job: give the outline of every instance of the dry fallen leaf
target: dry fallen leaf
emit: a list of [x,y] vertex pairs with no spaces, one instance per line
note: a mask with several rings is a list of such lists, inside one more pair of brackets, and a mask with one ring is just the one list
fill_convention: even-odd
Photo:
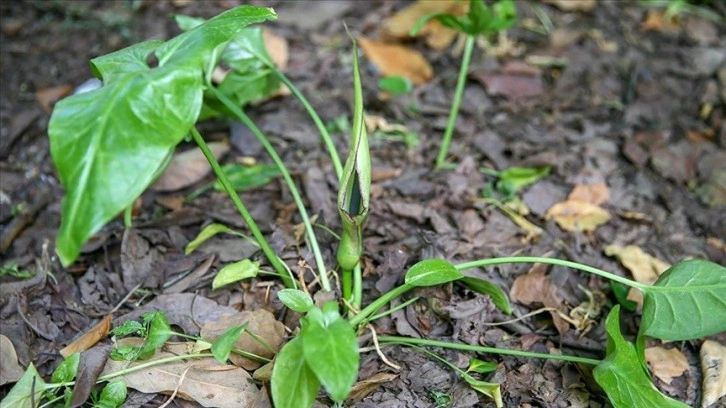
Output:
[[[436,1],[424,0],[418,0],[393,15],[384,21],[382,32],[383,36],[389,38],[399,40],[405,40],[410,38],[409,32],[423,16],[438,13],[445,13],[460,16],[465,14],[468,10],[468,2],[452,0],[440,0]],[[435,19],[431,19],[425,24],[417,34],[416,37],[423,37],[429,47],[438,50],[442,50],[451,44],[457,35],[456,30],[443,26],[440,22]]]
[[[211,171],[211,167],[206,159],[200,149],[194,148],[174,155],[169,165],[164,172],[150,188],[152,191],[167,192],[179,190],[189,186],[200,181]],[[217,159],[221,158],[225,154],[229,151],[229,147],[228,143],[222,142],[212,142],[207,145]]]
[[705,408],[714,404],[721,398],[726,395],[726,347],[712,340],[705,340],[701,347],[700,354],[701,365],[703,372],[703,394],[701,407]]
[[569,12],[572,11],[589,11],[595,8],[597,4],[596,0],[543,0],[543,2],[553,5],[561,10]]
[[[609,245],[604,251],[606,255],[616,257],[624,267],[626,267],[632,274],[634,279],[638,282],[648,284],[654,283],[657,279],[670,265],[646,253],[636,246],[632,245],[623,247],[616,245]],[[641,291],[631,288],[627,297],[630,300],[642,305],[643,301],[643,296]]]
[[0,364],[0,386],[10,383],[18,382],[24,371],[22,367],[18,364],[18,360],[15,348],[9,338],[3,335],[0,335],[0,360],[3,364]]
[[[195,401],[205,407],[221,407],[228,408],[245,407],[256,398],[258,390],[248,372],[236,366],[219,364],[214,358],[199,358],[176,361],[149,367],[145,369],[130,372],[121,377],[127,387],[132,388],[144,393],[161,393],[170,394],[178,388],[177,397],[188,400]],[[170,343],[165,344],[164,351],[159,351],[150,359],[134,362],[108,360],[102,375],[108,374],[157,360],[189,353],[195,343]],[[144,343],[142,338],[126,338],[119,341],[119,345],[133,345],[138,346]],[[183,372],[188,369],[184,379],[180,382]]]
[[554,219],[562,229],[573,232],[578,231],[582,231],[586,232],[593,231],[598,227],[606,223],[610,220],[610,214],[604,209],[596,205],[586,202],[575,200],[567,200],[555,204],[548,210],[545,216],[546,219]]
[[[527,305],[534,303],[541,303],[546,307],[558,309],[563,306],[563,301],[557,293],[557,288],[545,273],[547,266],[543,264],[535,264],[527,274],[517,277],[514,282],[510,291],[511,300],[517,302]],[[557,311],[550,311],[555,326],[560,334],[564,334],[568,328],[568,324],[560,315]]]
[[51,113],[54,104],[58,101],[64,97],[68,95],[73,91],[73,87],[69,85],[60,86],[38,90],[35,95],[37,101],[46,113]]
[[640,248],[634,245],[630,245],[622,247],[617,245],[608,245],[604,251],[606,255],[616,257],[624,267],[628,269],[633,274],[633,278],[640,283],[650,284],[654,283],[663,272],[671,266],[667,263],[662,261],[646,253]]
[[367,58],[378,68],[382,76],[401,76],[409,79],[413,84],[420,85],[426,83],[433,77],[433,69],[423,56],[418,52],[402,45],[385,43],[360,37],[359,40],[360,45]]
[[380,372],[364,380],[359,381],[354,384],[347,399],[348,402],[355,402],[360,401],[380,387],[381,384],[391,381],[397,377],[396,374]]
[[644,19],[640,27],[642,31],[671,31],[676,30],[679,26],[679,22],[677,18],[668,18],[665,13],[665,10],[648,10]]
[[[232,315],[221,316],[218,320],[204,324],[201,329],[201,337],[212,341],[221,335],[232,326],[237,326],[248,323],[247,329],[235,344],[235,348],[267,358],[272,358],[275,354],[250,336],[247,332],[251,332],[260,338],[275,351],[279,350],[284,338],[284,325],[275,319],[272,313],[263,309],[258,309],[252,312],[245,311]],[[261,366],[260,362],[245,358],[233,353],[229,358],[235,365],[240,366],[248,370],[254,370]]]
[[570,193],[567,200],[573,200],[587,202],[599,206],[608,202],[609,201],[610,193],[607,186],[603,181],[598,183],[585,185],[576,185]]
[[288,41],[283,37],[264,27],[263,32],[263,41],[272,60],[279,70],[283,71],[286,69],[289,57]]
[[651,370],[654,375],[667,384],[671,384],[673,378],[679,377],[688,370],[689,366],[686,356],[679,350],[675,348],[666,349],[661,347],[650,347],[645,349],[645,357]]
[[61,350],[60,353],[65,359],[76,352],[81,352],[89,349],[101,340],[107,336],[110,330],[112,322],[112,315],[108,313],[101,321],[80,337]]

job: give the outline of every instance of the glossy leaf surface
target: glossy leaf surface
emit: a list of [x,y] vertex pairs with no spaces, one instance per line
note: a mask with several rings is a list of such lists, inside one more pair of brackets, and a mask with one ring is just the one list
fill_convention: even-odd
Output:
[[306,362],[303,352],[303,343],[301,337],[297,337],[285,344],[278,354],[275,360],[271,380],[271,392],[274,406],[278,408],[312,407],[320,388],[320,383],[316,376]]
[[412,266],[407,272],[405,276],[405,283],[410,285],[419,287],[426,286],[432,286],[449,282],[460,279],[464,277],[453,265],[446,261],[441,259],[428,259],[419,262]]

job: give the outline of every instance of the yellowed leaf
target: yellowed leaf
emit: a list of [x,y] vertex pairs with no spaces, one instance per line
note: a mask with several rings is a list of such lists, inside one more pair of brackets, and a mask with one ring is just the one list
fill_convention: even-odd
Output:
[[665,383],[670,384],[673,378],[681,376],[689,367],[686,356],[679,350],[675,348],[666,349],[661,347],[650,347],[645,349],[645,357],[653,374]]
[[650,284],[654,283],[663,272],[671,266],[667,263],[662,261],[646,253],[640,247],[633,245],[623,246],[613,245],[608,245],[604,251],[606,255],[616,257],[624,267],[628,269],[632,274],[634,279],[640,283]]
[[363,38],[359,38],[360,45],[367,58],[378,68],[382,76],[401,76],[409,79],[414,84],[419,85],[428,82],[433,76],[433,69],[423,56],[419,52],[399,44],[391,44],[367,39]]
[[[214,340],[221,335],[228,329],[233,326],[248,324],[247,328],[235,344],[235,348],[263,357],[272,358],[283,342],[284,336],[284,325],[275,319],[272,313],[263,309],[258,309],[252,312],[244,311],[234,315],[222,315],[218,320],[204,324],[201,329],[201,337],[208,340]],[[240,366],[248,370],[254,370],[261,366],[260,362],[242,357],[236,354],[231,354],[230,359],[235,365]],[[248,334],[250,332],[263,340],[273,351],[269,350]]]
[[[211,171],[211,167],[206,159],[200,149],[195,148],[174,155],[169,165],[164,172],[150,188],[152,191],[168,192],[182,189],[200,181]],[[229,151],[229,145],[225,142],[212,142],[207,145],[217,159],[221,158],[225,154]]]
[[606,223],[610,220],[610,214],[604,209],[596,205],[587,202],[574,200],[568,200],[566,201],[557,203],[548,210],[545,216],[546,219],[554,219],[561,228],[568,231],[582,231],[586,232],[593,231],[598,227]]
[[[382,31],[383,37],[399,40],[404,40],[409,38],[410,31],[423,16],[436,13],[445,13],[460,16],[465,14],[468,10],[469,2],[453,0],[439,0],[435,1],[425,0],[418,0],[393,15],[384,21]],[[438,20],[432,19],[425,24],[417,34],[417,37],[424,38],[428,46],[437,50],[442,50],[450,45],[457,36],[457,32],[450,28],[443,26]]]
[[81,352],[87,350],[104,338],[108,336],[112,323],[112,315],[108,314],[98,323],[83,335],[61,350],[60,353],[65,359],[76,352]]
[[665,10],[657,10],[648,10],[645,18],[641,24],[640,29],[643,31],[671,31],[676,30],[679,26],[679,22],[677,18],[670,18],[665,14]]
[[726,395],[726,347],[712,340],[705,340],[701,347],[700,354],[701,365],[703,372],[703,394],[701,407],[705,408],[710,406]]
[[553,5],[561,10],[570,12],[571,11],[589,11],[595,8],[597,4],[596,0],[543,0],[545,3]]
[[[557,292],[557,286],[555,286],[546,274],[546,265],[542,264],[535,264],[527,274],[518,276],[515,280],[510,290],[510,296],[511,300],[526,305],[530,305],[534,303],[541,303],[547,307],[558,309],[563,307],[563,301]],[[568,322],[563,319],[557,311],[550,311],[555,326],[560,334],[564,334],[568,328]]]
[[9,338],[3,335],[0,335],[0,361],[2,362],[0,365],[0,386],[10,383],[18,382],[24,371],[22,367],[18,364],[18,360],[15,348]]
[[[220,364],[212,357],[176,361],[149,367],[145,369],[130,372],[119,378],[129,387],[144,393],[159,393],[170,394],[178,388],[177,398],[194,401],[205,407],[217,407],[228,408],[245,407],[257,397],[258,389],[253,383],[251,376],[244,369],[231,365]],[[108,360],[102,375],[113,373],[120,370],[162,359],[189,353],[195,343],[168,343],[150,359],[135,362]],[[126,338],[119,341],[119,345],[131,345],[138,346],[144,343],[142,338]],[[184,379],[180,381],[183,374],[187,369]]]
[[570,193],[567,200],[573,200],[587,202],[599,206],[608,202],[609,201],[610,193],[607,186],[603,181],[598,183],[585,185],[576,185]]

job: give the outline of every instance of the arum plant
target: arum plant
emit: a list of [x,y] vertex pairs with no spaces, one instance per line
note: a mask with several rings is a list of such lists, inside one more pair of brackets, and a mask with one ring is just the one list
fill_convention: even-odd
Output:
[[411,35],[416,35],[426,22],[433,18],[437,19],[443,25],[467,35],[454,97],[452,103],[447,125],[436,160],[435,169],[441,169],[446,165],[446,160],[463,94],[467,73],[476,39],[479,35],[491,35],[512,26],[516,19],[516,9],[513,0],[500,0],[490,7],[482,0],[471,0],[469,9],[466,15],[459,17],[444,13],[431,14],[423,17],[412,29]]
[[337,260],[342,272],[343,297],[349,301],[356,308],[360,307],[362,298],[362,276],[360,262],[363,248],[362,235],[363,224],[368,216],[371,179],[371,164],[367,133],[363,118],[363,111],[362,90],[358,59],[357,46],[353,38],[354,107],[353,124],[351,134],[350,150],[340,182],[338,197],[338,209],[342,223],[342,232],[337,254]]

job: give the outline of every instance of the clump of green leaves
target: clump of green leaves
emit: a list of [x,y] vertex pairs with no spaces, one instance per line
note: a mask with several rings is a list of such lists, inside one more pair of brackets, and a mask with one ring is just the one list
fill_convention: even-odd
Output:
[[451,108],[448,122],[436,160],[436,169],[442,169],[445,164],[463,94],[467,74],[476,38],[481,35],[490,36],[512,26],[516,20],[516,10],[515,3],[511,0],[499,0],[490,7],[482,0],[471,0],[467,15],[459,17],[444,13],[431,14],[423,17],[412,29],[411,34],[415,35],[430,19],[435,18],[443,25],[467,35],[463,56],[455,93]]

